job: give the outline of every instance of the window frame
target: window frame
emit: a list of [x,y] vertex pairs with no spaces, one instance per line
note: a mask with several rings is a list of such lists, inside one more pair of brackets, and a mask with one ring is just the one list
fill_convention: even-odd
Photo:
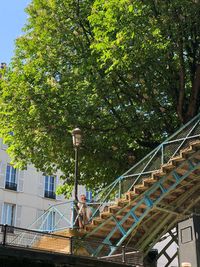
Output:
[[17,173],[17,169],[12,166],[11,164],[7,163],[6,167],[5,184],[5,188],[8,189],[12,190],[17,191],[17,182],[18,178]]
[[4,202],[3,204],[2,215],[2,224],[6,224],[10,226],[14,226],[15,224],[16,209],[16,205],[11,203]]
[[54,228],[56,224],[56,215],[55,211],[51,211],[48,215],[48,216],[44,224],[44,228],[43,226],[45,232],[51,232],[55,230]]
[[56,176],[52,175],[45,175],[44,178],[45,179],[44,184],[44,197],[49,198],[56,199],[56,196],[55,192],[56,188]]

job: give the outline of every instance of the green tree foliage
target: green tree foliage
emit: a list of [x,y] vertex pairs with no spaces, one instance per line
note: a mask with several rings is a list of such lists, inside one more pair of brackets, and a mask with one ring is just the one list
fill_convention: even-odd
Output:
[[[131,87],[131,93],[140,93],[139,100],[150,103],[148,113],[153,111],[164,114],[169,123],[168,113],[171,118],[171,113],[172,109],[177,115],[180,122],[184,123],[190,119],[198,112],[199,104],[200,76],[200,22],[198,18],[200,14],[200,2],[195,0],[171,1],[156,1],[158,0],[135,1],[123,0],[109,1],[99,0],[94,3],[90,21],[93,27],[94,36],[93,49],[98,52],[99,60],[108,73],[119,73],[119,82],[127,82],[127,87]],[[168,127],[165,121],[164,125]]]
[[9,152],[17,166],[24,167],[27,163],[31,162],[39,169],[47,173],[54,173],[57,169],[61,169],[67,179],[67,184],[73,184],[73,151],[71,137],[71,130],[78,125],[83,131],[84,139],[80,154],[81,183],[96,188],[100,185],[109,183],[130,166],[134,161],[139,159],[182,124],[186,122],[196,114],[199,108],[200,72],[199,58],[200,54],[200,1],[185,0],[179,1],[131,0],[33,0],[27,9],[29,18],[24,30],[25,34],[17,39],[15,55],[1,82],[1,110],[0,114],[1,134],[9,145]]

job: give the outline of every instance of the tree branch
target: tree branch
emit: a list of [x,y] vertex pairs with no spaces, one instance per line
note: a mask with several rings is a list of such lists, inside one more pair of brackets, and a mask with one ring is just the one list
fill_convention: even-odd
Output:
[[88,31],[86,30],[81,18],[80,13],[80,0],[77,0],[77,16],[79,24],[82,29],[88,43],[89,46],[91,44],[90,40],[88,36]]

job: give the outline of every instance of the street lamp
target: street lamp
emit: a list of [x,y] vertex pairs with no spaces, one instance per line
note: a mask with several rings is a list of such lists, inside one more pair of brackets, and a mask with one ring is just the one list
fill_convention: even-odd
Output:
[[72,132],[72,139],[75,152],[75,165],[74,182],[74,198],[73,213],[73,227],[74,225],[77,229],[79,227],[78,216],[77,217],[78,213],[78,178],[78,150],[81,144],[82,138],[81,130],[79,128],[75,128]]
[[78,190],[78,150],[81,144],[82,138],[82,134],[80,129],[79,128],[75,128],[72,132],[72,136],[73,144],[75,152],[75,165],[74,182],[74,195],[75,201],[78,201],[78,196],[77,198]]

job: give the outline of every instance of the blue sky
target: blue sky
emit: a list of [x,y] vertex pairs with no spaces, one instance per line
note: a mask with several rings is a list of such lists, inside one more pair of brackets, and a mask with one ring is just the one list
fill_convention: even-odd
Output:
[[26,22],[27,16],[25,12],[24,11],[25,7],[32,1],[30,0],[0,0],[0,16],[1,20],[0,33],[0,62],[4,62],[9,63],[13,54],[14,46],[14,42],[16,38],[22,34],[22,28]]

